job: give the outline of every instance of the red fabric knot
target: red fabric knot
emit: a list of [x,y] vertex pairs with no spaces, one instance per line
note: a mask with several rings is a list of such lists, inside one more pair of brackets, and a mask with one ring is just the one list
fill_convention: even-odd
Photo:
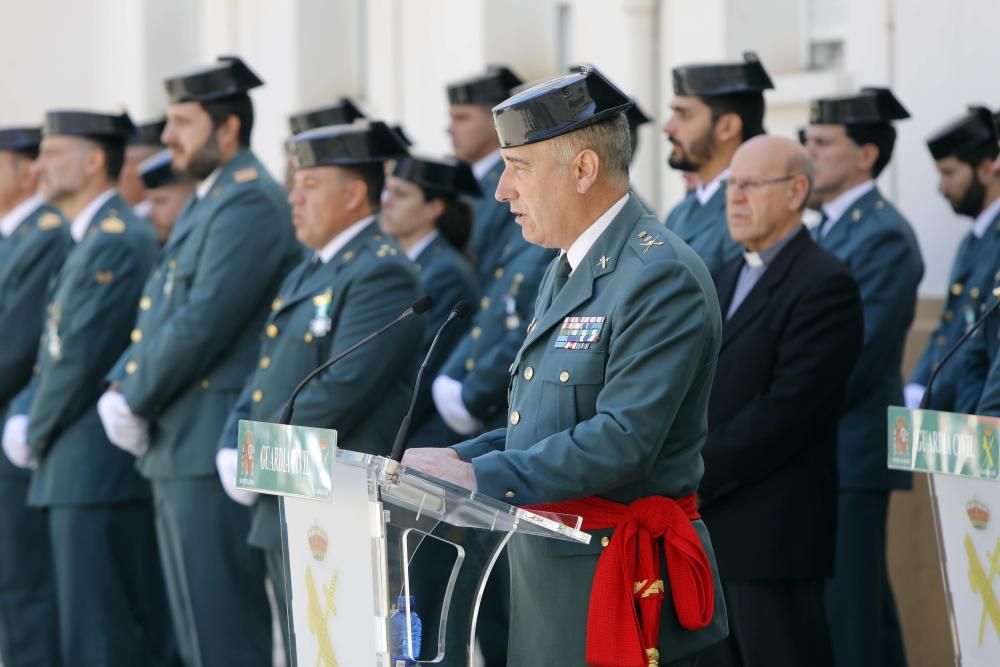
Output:
[[659,629],[665,586],[660,577],[660,552],[656,542],[661,539],[673,605],[681,627],[693,631],[706,627],[714,616],[714,580],[707,555],[692,522],[700,517],[694,493],[676,500],[661,496],[648,496],[626,505],[594,496],[576,500],[524,507],[531,511],[573,514],[583,517],[582,531],[614,529],[611,539],[598,561],[589,602],[587,636],[587,663],[596,667],[646,667],[658,659]]

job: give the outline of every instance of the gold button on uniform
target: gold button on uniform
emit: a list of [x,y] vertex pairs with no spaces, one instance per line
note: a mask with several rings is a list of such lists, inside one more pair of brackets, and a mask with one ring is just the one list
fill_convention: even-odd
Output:
[[568,382],[570,376],[568,372],[564,370],[560,373],[559,378],[560,382],[564,383]]
[[204,389],[208,389],[210,385],[210,381],[207,379],[203,379],[200,384],[201,388]]
[[471,329],[470,334],[473,341],[477,340],[481,337],[482,331],[480,327],[476,326]]
[[601,538],[601,545],[602,547],[606,547],[610,544],[610,540],[608,536],[605,536]]
[[494,275],[495,279],[501,279],[504,274],[504,270],[502,267],[498,267],[494,272]]
[[132,342],[137,343],[141,341],[143,335],[140,329],[137,328],[132,330],[130,338]]
[[509,490],[504,493],[506,498],[512,498],[516,495],[514,491],[510,490]]
[[278,334],[278,330],[277,326],[273,324],[269,324],[266,329],[266,333],[267,337],[274,339]]
[[978,299],[980,295],[980,290],[976,287],[972,287],[969,292],[971,299],[976,300]]
[[484,310],[488,310],[490,306],[490,299],[487,297],[483,297],[481,300],[481,309]]
[[510,420],[511,424],[516,425],[518,424],[520,420],[520,416],[518,411],[514,411],[513,410],[510,416]]
[[280,298],[275,298],[272,302],[272,310],[275,311],[279,310],[282,306],[284,301]]
[[138,365],[136,361],[131,360],[127,362],[125,369],[128,375],[134,374],[137,369]]
[[252,396],[252,400],[255,402],[259,402],[263,399],[263,394],[262,390],[258,388],[253,391]]
[[263,369],[267,369],[270,365],[271,361],[268,356],[265,356],[260,359],[259,363],[259,367]]
[[466,371],[470,372],[474,369],[475,365],[474,359],[470,358],[468,358],[465,362],[465,367]]
[[957,296],[961,295],[963,291],[964,287],[962,283],[957,282],[953,283],[950,289],[952,295]]
[[141,310],[146,311],[151,307],[151,299],[147,296],[143,296],[140,301],[139,306]]
[[524,369],[523,374],[524,379],[529,381],[533,378],[534,372],[532,367],[529,366]]
[[304,341],[307,343],[311,343],[313,340],[313,335],[311,332],[307,332],[304,336]]

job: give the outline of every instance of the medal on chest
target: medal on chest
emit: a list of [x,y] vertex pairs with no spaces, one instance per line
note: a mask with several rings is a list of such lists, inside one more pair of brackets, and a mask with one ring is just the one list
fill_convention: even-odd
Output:
[[332,327],[332,321],[329,315],[330,306],[332,301],[332,290],[330,288],[322,294],[315,296],[312,301],[315,307],[315,313],[309,325],[309,331],[316,337],[322,337],[327,335],[330,331]]
[[50,357],[58,360],[61,356],[61,339],[58,331],[58,327],[61,319],[61,308],[59,304],[54,303],[49,305],[48,309],[49,315],[46,326],[47,350]]
[[555,343],[554,347],[558,349],[579,350],[588,350],[593,343],[599,342],[605,320],[605,316],[585,316],[581,317],[568,317],[564,319]]
[[170,260],[167,269],[165,279],[163,286],[163,296],[169,298],[172,292],[176,265],[176,260]]

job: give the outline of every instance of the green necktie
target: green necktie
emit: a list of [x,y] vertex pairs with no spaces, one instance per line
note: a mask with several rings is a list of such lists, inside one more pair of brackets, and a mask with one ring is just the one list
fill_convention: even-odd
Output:
[[572,270],[568,258],[567,253],[562,253],[557,263],[552,282],[552,293],[550,303],[554,302],[559,292],[565,284]]

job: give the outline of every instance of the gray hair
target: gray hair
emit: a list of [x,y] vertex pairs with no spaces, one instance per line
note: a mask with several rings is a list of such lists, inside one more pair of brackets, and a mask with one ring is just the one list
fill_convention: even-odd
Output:
[[813,190],[816,169],[813,161],[805,150],[792,151],[788,157],[785,166],[787,175],[802,174],[807,180],[807,192],[802,205],[799,210],[800,213],[805,209]]
[[565,168],[582,150],[591,149],[597,154],[603,172],[609,183],[621,187],[629,187],[629,166],[632,154],[631,133],[624,113],[619,113],[609,119],[554,138],[551,145],[552,154],[560,168]]

